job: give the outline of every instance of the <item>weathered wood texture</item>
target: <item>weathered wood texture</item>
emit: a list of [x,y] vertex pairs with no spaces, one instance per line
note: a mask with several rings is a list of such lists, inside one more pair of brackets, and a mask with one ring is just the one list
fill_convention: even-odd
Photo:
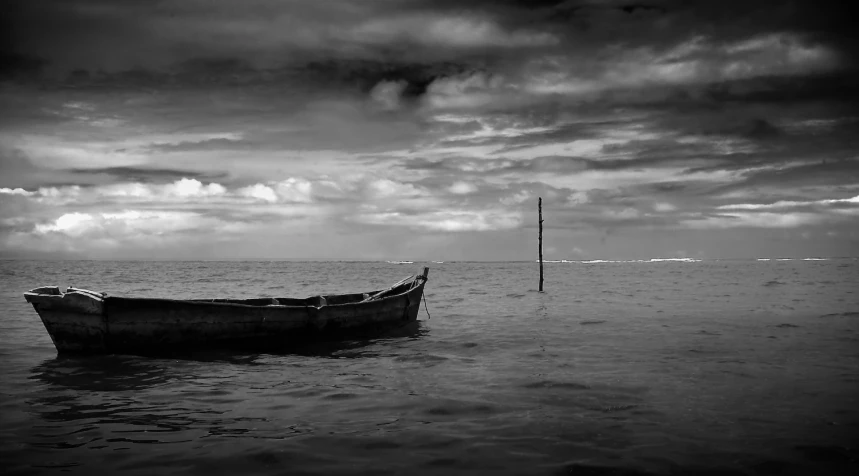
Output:
[[113,297],[105,297],[100,293],[82,290],[60,293],[58,288],[38,288],[24,294],[40,316],[58,351],[63,352],[149,354],[195,348],[285,348],[296,342],[312,339],[345,338],[370,335],[416,320],[428,271],[425,267],[423,273],[384,291],[385,297],[365,300],[379,292],[315,296],[304,299],[280,298],[184,300]]

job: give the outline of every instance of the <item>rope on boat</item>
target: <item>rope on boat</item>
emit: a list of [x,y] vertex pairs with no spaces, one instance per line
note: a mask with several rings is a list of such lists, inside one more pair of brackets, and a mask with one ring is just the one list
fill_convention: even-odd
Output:
[[429,313],[426,299],[425,294],[426,293],[422,293],[422,295],[424,303],[425,310],[427,314],[428,318],[428,320],[431,319],[430,313]]
[[360,302],[367,302],[375,300],[384,297],[385,293],[386,293],[403,284],[404,284],[410,280],[417,278],[413,275],[403,279],[387,288],[374,294],[369,296]]

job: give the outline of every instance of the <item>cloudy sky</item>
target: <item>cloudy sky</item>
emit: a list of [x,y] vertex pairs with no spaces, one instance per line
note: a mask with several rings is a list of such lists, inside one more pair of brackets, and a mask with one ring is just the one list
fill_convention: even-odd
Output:
[[827,0],[766,2],[563,0],[204,0],[16,0],[4,2],[0,76],[0,257],[199,259],[281,258],[396,260],[535,260],[537,197],[543,197],[546,259],[715,258],[853,256],[859,254],[859,53],[854,12]]

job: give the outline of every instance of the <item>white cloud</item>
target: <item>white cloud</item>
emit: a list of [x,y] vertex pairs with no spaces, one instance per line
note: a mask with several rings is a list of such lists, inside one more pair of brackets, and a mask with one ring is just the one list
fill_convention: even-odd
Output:
[[473,184],[468,182],[458,181],[448,187],[448,191],[454,194],[461,195],[470,194],[475,192],[479,189]]
[[555,44],[559,41],[557,37],[549,33],[525,30],[507,31],[491,20],[474,16],[446,16],[431,14],[416,14],[414,15],[401,15],[374,19],[363,23],[350,32],[353,39],[360,42],[389,43],[400,41],[410,41],[430,46],[465,47],[529,47]]
[[378,179],[370,181],[367,185],[367,191],[372,198],[381,199],[395,197],[414,197],[426,195],[424,191],[411,184],[398,182],[388,179]]
[[588,203],[590,199],[586,191],[576,191],[569,195],[566,200],[566,204],[569,206],[573,206],[580,205]]
[[34,231],[39,234],[44,234],[54,232],[62,233],[71,236],[80,236],[93,228],[94,224],[94,219],[91,214],[85,213],[74,212],[65,214],[56,219],[53,223],[43,224],[36,225]]
[[164,187],[164,189],[168,195],[174,195],[178,197],[188,198],[193,197],[209,197],[222,195],[226,193],[226,189],[222,185],[215,183],[211,183],[205,186],[199,181],[195,179],[190,179],[184,178],[180,180]]
[[526,190],[522,190],[512,195],[499,199],[500,203],[504,205],[515,205],[523,203],[531,198],[532,194]]
[[38,201],[48,204],[59,205],[73,203],[103,203],[105,199],[126,203],[161,202],[185,203],[215,199],[229,195],[226,187],[216,183],[205,184],[195,179],[184,178],[175,182],[166,184],[122,183],[89,187],[72,186],[40,188],[32,197]]
[[491,75],[481,72],[437,79],[428,86],[424,98],[425,104],[434,109],[461,109],[476,108],[493,102],[496,96],[501,93],[504,85],[504,79],[498,75]]
[[[27,192],[20,189],[0,189],[0,193],[6,193],[26,196],[43,204],[60,205],[73,203],[95,205],[104,203],[105,199],[121,204],[139,205],[149,203],[169,204],[216,203],[240,203],[240,199],[250,198],[271,203],[311,203],[313,199],[314,184],[309,180],[301,178],[289,178],[282,181],[265,184],[258,184],[231,190],[218,183],[205,184],[195,179],[184,178],[175,182],[166,184],[122,183],[89,187],[74,186],[41,188],[34,192]],[[323,179],[320,183],[321,188],[330,195],[341,193],[338,183]]]
[[32,192],[19,188],[12,189],[8,188],[0,188],[0,194],[30,196],[34,195],[37,192]]
[[236,193],[241,196],[265,201],[270,203],[274,203],[278,201],[278,196],[272,188],[262,184],[254,184],[254,185],[238,189]]
[[[480,124],[481,128],[472,132],[456,135],[449,135],[443,138],[447,141],[480,140],[498,138],[511,138],[540,133],[554,131],[557,126],[550,126],[531,127],[514,124],[496,125],[476,117],[475,118],[471,118],[469,122],[475,122]],[[437,121],[441,122],[462,123],[459,119],[450,120],[451,115],[443,114],[434,117]]]
[[715,207],[721,214],[692,219],[684,220],[681,225],[695,229],[750,227],[757,228],[794,228],[804,226],[838,222],[855,219],[859,214],[859,200],[859,196],[849,198],[800,201],[779,201],[767,204],[760,204],[744,203],[724,205]]
[[275,184],[275,190],[282,201],[291,202],[308,203],[312,201],[313,184],[307,180],[299,178],[289,178]]
[[123,210],[115,212],[73,212],[65,213],[52,220],[36,224],[31,231],[14,231],[6,236],[6,246],[14,249],[38,251],[60,251],[82,253],[86,256],[112,256],[114,252],[138,254],[141,250],[156,250],[179,249],[197,246],[204,241],[209,244],[231,240],[248,232],[251,224],[238,221],[226,221],[220,218],[195,212],[163,210]]
[[[157,195],[157,189],[155,186],[138,183],[122,183],[103,186],[95,189],[95,194],[105,197],[129,198],[140,199],[154,199]],[[64,195],[69,195],[80,196],[80,188],[78,188],[74,194],[63,193],[68,191],[55,189],[51,196],[54,198]]]
[[35,225],[34,234],[41,235],[53,233],[59,233],[71,237],[80,237],[90,234],[110,234],[118,238],[132,239],[144,235],[159,235],[200,228],[211,223],[214,219],[209,219],[197,213],[180,211],[124,210],[120,212],[90,213],[71,212],[62,215],[52,222]]
[[370,213],[360,214],[353,218],[356,221],[369,224],[398,226],[442,232],[463,232],[500,230],[517,228],[523,221],[520,213],[497,210],[483,210],[481,211],[444,211],[413,214],[407,214],[399,212]]
[[259,183],[236,190],[236,194],[240,196],[264,201],[270,203],[311,203],[313,200],[312,194],[313,190],[313,185],[309,180],[298,178],[289,178],[279,182],[272,182],[267,185]]
[[825,220],[825,216],[819,214],[802,212],[792,213],[748,213],[742,212],[728,215],[712,216],[701,219],[692,219],[683,221],[682,224],[689,228],[698,229],[717,229],[745,227],[760,228],[793,228],[806,225],[817,224]]
[[790,208],[807,206],[820,205],[845,204],[859,204],[859,196],[842,199],[827,199],[812,201],[780,201],[768,204],[732,204],[719,206],[718,209],[727,210],[750,210],[771,209]]

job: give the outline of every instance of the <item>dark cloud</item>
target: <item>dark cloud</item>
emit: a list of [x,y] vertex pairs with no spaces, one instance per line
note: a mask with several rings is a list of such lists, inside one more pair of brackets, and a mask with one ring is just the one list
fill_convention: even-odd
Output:
[[696,103],[709,106],[741,104],[762,104],[777,105],[781,103],[789,103],[795,105],[802,105],[822,101],[839,103],[841,110],[848,108],[855,111],[859,104],[859,85],[856,81],[859,77],[859,71],[848,69],[851,65],[845,63],[842,71],[795,76],[765,76],[708,84],[697,98],[687,96],[684,101],[692,106]]
[[188,151],[237,150],[253,148],[259,148],[262,144],[256,144],[249,141],[220,138],[200,141],[185,141],[177,143],[157,143],[146,146],[146,149],[153,152],[184,152]]
[[302,66],[301,74],[306,75],[307,80],[315,83],[329,84],[338,88],[352,88],[367,94],[374,86],[384,81],[404,81],[406,84],[402,94],[407,98],[413,98],[422,96],[430,84],[437,79],[473,70],[474,65],[463,63],[445,62],[429,63],[405,62],[392,62],[376,60],[343,59],[323,61],[312,61]]
[[[631,170],[670,165],[671,159],[595,159],[571,156],[543,156],[530,159],[474,159],[451,157],[436,160],[420,159],[414,159],[403,162],[401,166],[406,169],[412,170],[445,171],[466,176],[486,176],[508,174],[550,173],[561,175],[573,175],[586,171],[608,171]],[[675,163],[681,159],[674,159]]]
[[228,179],[229,173],[221,171],[207,171],[166,168],[142,167],[71,168],[67,169],[48,168],[35,164],[27,154],[17,149],[0,149],[0,168],[3,172],[0,176],[0,187],[9,188],[23,188],[31,191],[43,187],[56,187],[70,185],[91,186],[118,182],[167,183],[185,178],[209,181]]
[[[497,62],[508,63],[512,53],[508,48],[502,56],[482,41],[470,41],[457,48],[415,43],[416,33],[406,30],[406,35],[381,34],[401,27],[396,23],[371,23],[440,14],[456,17],[475,16],[493,21],[510,32],[527,31],[550,33],[563,41],[561,50],[546,42],[547,51],[584,51],[604,44],[659,45],[699,34],[721,40],[744,38],[763,32],[795,32],[828,44],[847,55],[855,55],[856,35],[850,19],[850,2],[796,0],[781,2],[745,2],[729,5],[716,2],[668,0],[645,2],[595,2],[588,0],[546,1],[477,1],[335,2],[313,3],[258,0],[236,4],[226,1],[171,3],[95,0],[15,0],[7,10],[7,43],[15,54],[44,58],[48,63],[70,72],[74,69],[116,71],[136,69],[158,69],[176,63],[214,57],[242,58],[256,67],[316,61],[320,58],[344,59],[360,57],[393,64],[421,63],[417,58],[453,60],[458,63]],[[450,34],[480,35],[479,27],[469,32],[455,31]],[[415,21],[417,29],[428,24]]]
[[23,181],[25,187],[31,185],[26,179],[39,173],[40,169],[33,164],[26,155],[21,150],[0,148],[0,169],[3,172],[0,178],[0,187],[14,188],[21,187]]
[[4,52],[0,51],[0,81],[24,81],[37,79],[40,75],[45,62],[44,60],[38,57],[29,55],[12,52]]
[[151,183],[158,183],[173,182],[182,178],[195,179],[203,181],[213,181],[229,177],[226,172],[209,172],[205,173],[197,171],[165,168],[166,169],[129,167],[109,167],[98,169],[84,169],[78,168],[68,170],[74,174],[90,176],[107,176],[111,181],[126,182]]
[[[532,1],[434,1],[330,3],[315,5],[293,2],[251,1],[239,7],[229,2],[189,3],[178,5],[131,1],[83,0],[73,1],[39,0],[13,2],[8,31],[11,41],[3,77],[30,78],[47,68],[63,72],[58,77],[65,86],[101,90],[114,87],[139,88],[199,88],[280,85],[308,96],[350,90],[366,95],[382,81],[403,81],[402,96],[406,103],[423,96],[434,80],[482,71],[506,74],[516,81],[524,66],[545,57],[568,59],[585,78],[600,71],[615,53],[628,50],[672,47],[696,37],[707,38],[715,45],[786,32],[804,35],[810,42],[823,42],[844,57],[852,54],[856,35],[835,4],[794,0],[772,5],[753,1],[731,6],[702,2],[658,1],[648,2]],[[840,61],[838,69],[820,77],[781,77],[777,75],[709,82],[703,85],[655,85],[645,88],[611,88],[574,103],[554,96],[545,99],[556,111],[648,105],[658,110],[719,104],[832,100],[843,104],[859,98],[859,84],[847,61]],[[415,15],[413,28],[424,26],[439,14],[453,19],[474,16],[498,23],[500,30],[465,23],[448,25],[454,35],[466,35],[464,45],[455,48],[423,44],[382,33],[397,27]],[[500,49],[485,46],[478,35],[507,35],[524,30],[555,35],[562,43]],[[573,139],[579,131],[559,130],[529,137],[534,141]],[[334,40],[339,33],[359,29],[359,38]],[[761,137],[775,130],[758,128],[746,132]],[[516,104],[510,107],[513,114],[528,114]],[[369,32],[361,24],[383,22]],[[505,108],[494,101],[485,107]],[[758,125],[773,123],[762,116]],[[688,60],[703,53],[685,53]],[[516,139],[526,146],[526,137]]]
[[[12,1],[7,29],[10,69],[17,70],[33,69],[36,62],[61,75],[77,71],[117,73],[142,70],[160,72],[171,70],[181,76],[193,72],[200,78],[252,78],[261,70],[280,69],[286,66],[305,67],[314,71],[355,79],[396,77],[408,80],[418,89],[434,74],[421,71],[426,63],[442,63],[460,58],[471,67],[499,55],[491,51],[493,41],[502,42],[504,32],[491,30],[486,38],[475,37],[475,32],[458,31],[453,34],[466,34],[463,49],[451,35],[452,45],[431,26],[436,17],[406,16],[416,12],[407,2],[326,2],[319,4],[254,0],[239,5],[226,1],[176,4],[127,1],[84,0],[70,1],[48,0]],[[356,59],[366,60],[383,66],[354,64]],[[433,15],[424,8],[419,14]],[[468,28],[467,23],[454,27]]]
[[173,64],[169,68],[157,69],[132,69],[114,72],[76,70],[61,78],[63,86],[101,91],[116,88],[133,89],[155,88],[169,90],[203,89],[244,87],[265,88],[269,91],[282,93],[286,90],[314,97],[330,94],[367,94],[382,81],[402,81],[406,84],[401,95],[407,100],[421,97],[430,84],[437,79],[473,70],[478,66],[468,63],[442,62],[395,62],[373,59],[349,58],[310,59],[305,62],[292,62],[264,67],[257,66],[244,59],[223,56],[215,57],[195,58]]

